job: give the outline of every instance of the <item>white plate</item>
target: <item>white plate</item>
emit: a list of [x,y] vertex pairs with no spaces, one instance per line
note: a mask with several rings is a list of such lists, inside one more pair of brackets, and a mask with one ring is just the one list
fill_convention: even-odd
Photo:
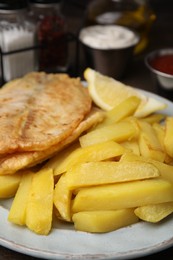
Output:
[[[173,217],[172,215],[165,220],[158,224],[153,224],[141,222],[118,230],[116,231],[103,234],[92,234],[83,232],[75,231],[72,224],[66,224],[59,226],[54,225],[51,233],[47,236],[40,236],[35,234],[24,227],[16,226],[8,222],[7,218],[10,205],[10,201],[6,200],[0,200],[0,245],[18,252],[41,258],[61,260],[70,259],[102,259],[107,260],[114,259],[129,259],[143,256],[158,252],[167,248],[173,246]],[[164,110],[166,114],[173,115],[173,103],[154,94],[149,93],[145,91],[141,91],[145,94],[152,96],[168,104],[168,108]]]

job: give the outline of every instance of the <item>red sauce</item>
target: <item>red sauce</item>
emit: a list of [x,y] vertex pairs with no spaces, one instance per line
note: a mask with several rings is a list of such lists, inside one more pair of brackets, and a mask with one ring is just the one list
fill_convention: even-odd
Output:
[[154,69],[159,71],[162,72],[172,75],[173,75],[173,54],[168,54],[166,55],[165,55],[157,57],[150,62],[150,64]]
[[38,40],[40,45],[44,47],[40,49],[39,60],[39,69],[42,70],[54,72],[59,68],[64,67],[67,65],[67,43],[65,33],[65,25],[64,21],[61,17],[53,15],[51,16],[46,16],[40,21],[39,25],[38,36]]

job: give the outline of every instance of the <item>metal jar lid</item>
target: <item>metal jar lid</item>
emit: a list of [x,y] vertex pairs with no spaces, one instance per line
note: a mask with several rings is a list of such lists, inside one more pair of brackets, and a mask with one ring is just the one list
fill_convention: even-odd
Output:
[[0,0],[0,10],[14,10],[27,8],[27,0]]
[[30,3],[39,4],[57,4],[61,2],[61,0],[29,0]]

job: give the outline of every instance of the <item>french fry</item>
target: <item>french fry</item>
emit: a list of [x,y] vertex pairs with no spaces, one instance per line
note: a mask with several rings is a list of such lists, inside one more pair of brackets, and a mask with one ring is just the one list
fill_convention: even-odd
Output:
[[169,165],[161,162],[152,160],[152,163],[158,168],[160,173],[163,178],[171,182],[172,184],[173,182],[173,165]]
[[121,142],[132,139],[135,136],[137,136],[137,129],[133,123],[129,121],[123,121],[116,123],[91,131],[84,135],[79,138],[80,143],[81,147],[84,147],[89,146],[94,144],[108,141],[112,140],[117,142]]
[[105,126],[114,123],[118,122],[124,119],[129,116],[133,115],[139,105],[141,101],[137,96],[131,96],[123,101],[118,105],[111,110],[110,110],[106,112],[106,116],[104,120],[93,129],[97,129]]
[[68,187],[67,180],[65,174],[63,174],[60,178],[55,187],[54,191],[54,195],[53,200],[55,207],[58,211],[60,218],[61,218],[66,221],[69,222],[71,221],[71,200],[72,192]]
[[55,187],[54,196],[54,205],[58,210],[60,214],[61,218],[67,221],[71,221],[71,211],[70,213],[72,191],[83,187],[94,186],[98,186],[103,184],[107,184],[121,182],[125,182],[135,180],[139,180],[151,178],[155,178],[159,176],[159,172],[157,168],[152,164],[138,161],[139,162],[112,162],[108,161],[106,162],[93,162],[81,164],[74,166],[65,174],[61,176]]
[[53,187],[54,189],[53,171],[50,169],[45,169],[38,172],[33,176],[32,183],[27,202],[26,209],[26,226],[31,230],[38,234],[45,235],[46,235],[50,232],[52,225],[53,203]]
[[165,149],[168,155],[173,158],[173,117],[167,117],[165,123],[165,136],[164,141]]
[[8,216],[8,220],[13,223],[16,224],[21,225],[25,225],[26,215],[26,207],[29,194],[32,182],[33,174],[35,173],[28,171],[26,172],[24,172],[21,179],[19,187],[16,193],[10,209]]
[[130,151],[137,155],[140,155],[139,145],[137,140],[136,139],[132,139],[132,140],[121,142],[121,144],[125,149]]
[[138,156],[132,153],[124,153],[120,160],[121,161],[130,161],[132,162],[136,160],[141,160],[146,162],[150,162],[151,163],[157,167],[162,177],[163,178],[169,181],[173,184],[173,165],[169,165],[165,163],[160,162],[149,158],[148,159],[142,156]]
[[147,138],[145,134],[141,133],[139,139],[139,144],[140,154],[145,157],[147,158],[151,158],[157,160],[164,161],[165,157],[162,151],[158,150],[158,148],[155,149],[151,144],[149,139]]
[[64,160],[70,156],[73,152],[74,151],[78,148],[80,147],[80,146],[79,142],[76,142],[72,144],[66,148],[59,152],[54,156],[50,159],[49,160],[43,167],[45,169],[52,169],[54,174],[54,175],[58,175],[58,173],[63,173],[58,170],[55,169],[59,169],[59,165],[60,165],[64,164]]
[[18,188],[22,175],[23,174],[17,173],[16,174],[10,175],[0,175],[0,199],[4,199],[9,198],[14,196]]
[[134,214],[134,209],[120,209],[122,210],[100,211],[87,211],[75,213],[72,218],[76,230],[84,231],[93,233],[99,233],[108,232],[119,229],[119,228],[127,226],[138,222],[139,218]]
[[140,181],[135,181],[124,183],[105,185],[95,187],[91,187],[85,188],[80,190],[74,199],[72,207],[72,212],[74,213],[82,211],[111,210],[127,208],[133,208],[146,205],[167,202],[173,202],[173,186],[170,182],[163,179],[156,178],[152,179]]
[[[123,154],[125,149],[119,144],[113,141],[108,141],[81,148],[82,147],[73,150],[70,154],[68,154],[65,158],[59,159],[58,155],[56,156],[57,158],[57,162],[54,166],[54,175],[58,175],[67,171],[73,166],[77,164],[86,162],[95,161],[101,161],[114,158],[119,156]],[[51,166],[51,162],[49,162],[49,166]]]
[[164,162],[169,164],[169,163],[173,162],[173,158],[169,156],[165,148],[164,140],[165,136],[165,127],[162,125],[158,123],[154,123],[153,126],[153,128],[155,132],[157,137],[160,142],[162,149],[162,151],[165,153],[165,157]]
[[135,209],[135,211],[134,211],[136,215],[137,216],[142,220],[149,222],[155,223],[160,221],[165,218],[172,213],[173,213],[173,202],[166,202],[164,203],[163,203],[151,205],[142,206]]
[[142,121],[139,120],[138,123],[141,130],[139,136],[139,144],[140,154],[145,157],[148,158],[150,158],[163,162],[165,158],[165,154],[157,137],[154,130],[150,124],[146,122]]
[[150,124],[159,123],[166,118],[166,115],[157,113],[158,114],[152,114],[148,116],[141,119],[142,120],[143,120],[149,123]]
[[153,164],[142,161],[124,162],[126,161],[116,162],[107,161],[105,162],[92,162],[81,164],[75,166],[70,170],[66,174],[66,179],[69,190],[73,190],[82,187],[99,185],[113,183],[122,182],[126,182],[130,181],[147,179],[159,177],[160,175],[159,171]]

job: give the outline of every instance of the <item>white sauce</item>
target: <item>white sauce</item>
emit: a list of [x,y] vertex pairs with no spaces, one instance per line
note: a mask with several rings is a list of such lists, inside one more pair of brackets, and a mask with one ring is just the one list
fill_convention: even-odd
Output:
[[138,43],[139,39],[138,35],[136,34],[132,31],[122,26],[114,25],[106,25],[100,26],[102,25],[98,25],[94,26],[90,26],[82,29],[79,36],[80,41],[86,45],[93,48],[102,49],[112,49],[123,48],[127,47],[132,46]]

